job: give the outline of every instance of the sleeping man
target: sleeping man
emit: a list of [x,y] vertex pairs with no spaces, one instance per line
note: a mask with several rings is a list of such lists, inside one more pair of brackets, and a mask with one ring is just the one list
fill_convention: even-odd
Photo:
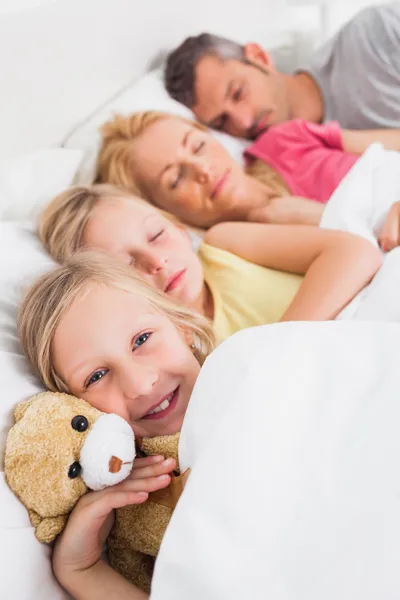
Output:
[[168,56],[164,84],[171,96],[191,109],[200,121],[209,126],[236,136],[253,139],[272,125],[298,118],[317,123],[329,120],[337,120],[343,129],[400,129],[400,1],[386,5],[369,7],[362,10],[331,39],[311,57],[308,65],[290,76],[277,71],[268,53],[256,43],[242,45],[207,33],[187,39]]

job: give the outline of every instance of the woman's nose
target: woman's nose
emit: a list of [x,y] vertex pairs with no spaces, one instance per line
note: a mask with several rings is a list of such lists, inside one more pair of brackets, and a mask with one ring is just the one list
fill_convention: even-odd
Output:
[[194,158],[191,165],[195,178],[199,183],[204,184],[208,183],[212,178],[213,169],[208,163],[203,160],[205,159]]

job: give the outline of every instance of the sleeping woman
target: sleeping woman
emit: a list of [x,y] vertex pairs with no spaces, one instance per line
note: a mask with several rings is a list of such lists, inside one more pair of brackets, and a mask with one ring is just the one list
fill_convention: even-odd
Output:
[[366,148],[374,141],[380,141],[387,149],[400,150],[400,137],[398,131],[383,130],[369,131],[356,131],[342,130],[336,122],[320,125],[301,120],[294,120],[270,127],[246,151],[247,166],[244,170],[205,128],[197,123],[164,113],[142,112],[125,117],[117,116],[102,127],[103,139],[98,162],[98,181],[113,184],[141,196],[154,205],[175,215],[188,224],[204,228],[223,221],[257,221],[279,224],[319,224],[324,205],[345,176],[350,171]]

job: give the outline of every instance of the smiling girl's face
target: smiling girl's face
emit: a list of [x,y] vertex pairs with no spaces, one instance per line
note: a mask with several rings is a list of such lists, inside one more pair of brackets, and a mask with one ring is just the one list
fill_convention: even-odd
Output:
[[73,393],[101,411],[118,414],[129,422],[139,437],[173,434],[181,430],[184,417],[200,367],[190,348],[190,341],[167,317],[155,310],[146,298],[124,290],[90,282],[82,295],[76,298],[64,315],[55,332],[51,350],[55,370]]

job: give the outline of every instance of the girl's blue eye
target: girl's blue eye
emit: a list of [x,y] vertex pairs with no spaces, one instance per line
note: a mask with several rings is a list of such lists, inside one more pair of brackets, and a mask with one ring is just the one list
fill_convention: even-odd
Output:
[[134,349],[139,347],[143,345],[149,338],[151,335],[151,333],[142,333],[144,334],[140,334],[136,339],[133,345],[133,347]]
[[98,381],[107,373],[107,369],[102,369],[94,372],[89,378],[85,384],[85,388],[87,388]]

